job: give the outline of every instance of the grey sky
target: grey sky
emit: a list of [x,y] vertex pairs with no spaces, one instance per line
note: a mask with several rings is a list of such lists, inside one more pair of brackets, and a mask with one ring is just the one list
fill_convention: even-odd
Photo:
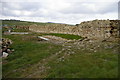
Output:
[[43,22],[56,22],[61,23],[76,24],[81,22],[84,21],[96,19],[117,19],[118,15],[118,1],[120,0],[99,0],[101,1],[95,0],[89,0],[89,2],[86,0],[38,0],[25,0],[27,1],[21,0],[12,0],[14,1],[6,0],[2,0],[2,13],[0,15],[2,20],[3,19],[16,19],[32,21]]

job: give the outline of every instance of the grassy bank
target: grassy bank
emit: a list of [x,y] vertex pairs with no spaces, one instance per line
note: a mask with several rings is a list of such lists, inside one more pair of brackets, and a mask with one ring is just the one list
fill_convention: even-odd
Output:
[[51,35],[63,38],[73,40],[75,39],[76,40],[83,38],[81,36],[70,34],[66,34],[56,33],[52,33],[46,34],[48,33],[44,34],[46,33],[42,34],[43,35]]

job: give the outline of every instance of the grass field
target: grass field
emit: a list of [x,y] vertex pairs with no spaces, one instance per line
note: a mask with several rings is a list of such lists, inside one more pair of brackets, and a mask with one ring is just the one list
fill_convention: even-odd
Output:
[[51,33],[47,34],[48,33],[44,34],[41,35],[51,35],[63,38],[73,40],[75,39],[76,40],[83,38],[80,36],[71,34],[67,34],[55,33]]
[[62,48],[61,47],[61,46],[56,45],[48,43],[38,43],[36,38],[31,37],[31,38],[26,36],[29,36],[27,35],[22,36],[20,35],[10,35],[6,36],[2,36],[8,38],[12,40],[13,40],[13,45],[11,45],[11,48],[16,49],[14,50],[16,51],[9,55],[11,56],[7,57],[9,58],[3,59],[3,63],[5,62],[5,64],[3,64],[3,72],[3,76],[12,77],[22,75],[18,73],[12,73],[12,71],[16,69],[20,69],[28,67],[30,65],[32,65],[36,63],[44,58],[45,58],[55,53]]
[[59,63],[54,60],[48,63],[50,64],[47,65],[51,66],[52,69],[50,70],[48,76],[46,77],[53,78],[51,77],[58,78],[113,78],[118,77],[118,55],[116,55],[110,52],[110,50],[107,51],[97,52],[93,54],[89,54],[86,50],[85,52],[83,51],[84,52],[78,51],[76,52],[77,54],[70,56],[64,59],[64,61],[60,61]]
[[41,25],[47,25],[50,24],[48,25],[53,24],[57,24],[55,23],[48,23],[36,22],[23,21],[11,20],[2,20],[2,24],[10,26],[19,25],[26,25],[26,26],[34,24]]
[[[75,54],[68,56],[67,55],[64,59],[64,61],[59,61],[59,58],[66,54],[68,50],[61,52],[61,54],[54,56],[56,52],[57,54],[62,48],[62,46],[61,45],[57,45],[47,42],[49,43],[43,42],[38,42],[36,38],[34,36],[36,35],[30,34],[27,35],[3,35],[3,37],[10,38],[12,41],[13,39],[13,45],[12,43],[11,48],[15,49],[15,52],[14,52],[8,56],[8,58],[3,59],[3,77],[6,78],[22,78],[27,77],[31,75],[31,78],[116,78],[118,74],[118,54],[113,54],[112,51],[114,50],[110,49],[104,49],[101,51],[95,52],[90,54],[88,50],[82,51],[81,49],[79,50],[74,47],[69,51],[68,52],[70,52],[74,51],[75,53]],[[45,70],[45,72],[42,72],[40,71]],[[45,59],[46,60],[42,62],[43,59]],[[48,69],[46,68],[51,67]],[[41,63],[41,64],[39,63],[40,61]]]

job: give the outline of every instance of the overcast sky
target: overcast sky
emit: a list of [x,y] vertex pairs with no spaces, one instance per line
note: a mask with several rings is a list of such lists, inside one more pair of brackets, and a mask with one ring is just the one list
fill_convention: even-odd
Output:
[[97,19],[117,19],[118,17],[118,1],[120,0],[89,0],[89,3],[88,0],[11,0],[1,0],[0,7],[1,7],[0,13],[1,11],[0,16],[1,16],[0,19],[15,19],[31,21],[44,22],[53,22],[62,23],[73,24],[77,24],[83,21],[85,21]]

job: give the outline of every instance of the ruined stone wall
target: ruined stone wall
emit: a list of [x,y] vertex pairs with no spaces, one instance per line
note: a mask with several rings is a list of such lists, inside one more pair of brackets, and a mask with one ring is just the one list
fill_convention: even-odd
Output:
[[110,23],[110,21],[108,20],[95,20],[91,21],[83,22],[77,26],[80,27],[82,30],[80,35],[85,37],[94,38],[98,39],[99,37],[101,39],[110,37],[111,36],[109,31],[111,30]]
[[120,24],[120,20],[110,20],[111,23],[110,23],[112,34],[111,35],[115,37],[119,37],[120,36],[119,33],[120,29],[120,25],[118,24]]
[[29,26],[29,30],[36,32],[47,33],[59,33],[70,34],[79,35],[83,37],[85,37],[97,39],[106,39],[112,36],[117,36],[118,31],[117,27],[118,21],[113,20],[109,21],[111,20],[92,20],[94,21],[89,21],[83,22],[79,24],[77,24],[74,26],[67,25],[65,24],[57,24],[43,25],[39,26],[41,25],[37,26],[39,25],[33,25]]
[[[40,26],[35,25],[31,25],[29,28],[29,30],[37,32],[50,33],[59,33],[70,34],[76,34],[76,31],[77,26],[73,26],[62,24],[53,24],[49,25],[38,25]],[[75,33],[74,33],[74,32],[75,32]]]

